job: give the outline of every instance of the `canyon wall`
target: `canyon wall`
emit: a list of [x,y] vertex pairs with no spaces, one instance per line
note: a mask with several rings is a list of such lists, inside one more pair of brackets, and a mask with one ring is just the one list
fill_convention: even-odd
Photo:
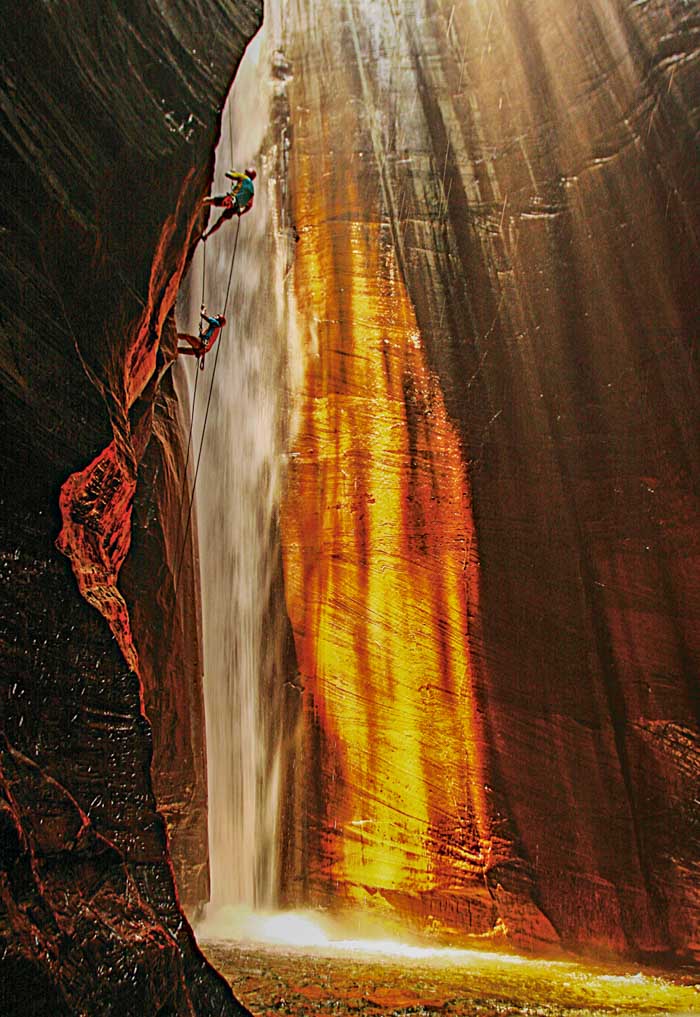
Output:
[[190,541],[178,577],[174,576],[182,545],[178,528],[184,459],[172,387],[160,381],[175,355],[174,304],[195,228],[201,228],[200,201],[211,181],[220,109],[245,45],[260,23],[261,3],[211,0],[195,5],[124,5],[114,9],[87,2],[59,6],[33,2],[6,19],[1,37],[3,194],[0,199],[2,446],[2,750],[0,758],[0,995],[3,1014],[27,1013],[30,983],[32,1014],[245,1013],[202,957],[180,908],[168,846],[169,835],[182,898],[191,908],[207,898],[206,811],[197,566]]
[[699,646],[697,325],[697,9],[681,2],[498,0],[492,3],[330,1],[298,4],[288,26],[291,212],[298,239],[294,273],[306,363],[282,523],[287,595],[305,693],[289,802],[284,868],[287,899],[367,905],[386,920],[412,915],[422,929],[505,937],[521,945],[675,957],[698,953],[699,849],[696,795],[700,761],[697,723]]

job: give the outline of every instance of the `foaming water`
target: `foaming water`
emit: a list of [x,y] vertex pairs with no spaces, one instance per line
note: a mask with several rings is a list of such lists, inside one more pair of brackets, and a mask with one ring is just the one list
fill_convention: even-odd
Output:
[[240,906],[219,908],[216,912],[209,911],[205,920],[197,927],[197,936],[203,939],[227,940],[233,942],[251,942],[278,945],[294,945],[300,947],[321,947],[331,942],[331,923],[318,918],[311,913],[302,911],[283,912],[258,910]]
[[284,946],[328,956],[354,954],[425,961],[434,960],[444,964],[463,964],[476,961],[480,963],[513,964],[543,963],[516,954],[427,945],[409,941],[403,941],[379,932],[372,936],[351,936],[343,920],[309,911],[265,911],[240,907],[220,909],[205,920],[196,930],[201,939],[274,946]]
[[[269,22],[248,48],[223,115],[213,194],[227,191],[226,170],[254,164],[258,170],[254,211],[223,226],[205,245],[199,244],[190,281],[190,306],[180,315],[179,328],[196,328],[204,274],[204,300],[211,314],[223,311],[229,279],[231,283],[226,309],[227,325],[220,340],[199,379],[192,445],[196,464],[211,378],[214,383],[196,489],[196,505],[202,582],[211,885],[211,911],[239,903],[254,907],[273,906],[277,892],[277,835],[281,762],[280,735],[286,625],[280,581],[278,506],[285,452],[288,291],[284,284],[284,238],[276,220],[275,170],[278,154],[268,124],[273,85],[270,73],[272,26]],[[192,361],[179,367],[187,372],[191,391],[196,367]],[[234,264],[230,275],[236,235],[240,228]],[[221,210],[212,209],[212,223]]]

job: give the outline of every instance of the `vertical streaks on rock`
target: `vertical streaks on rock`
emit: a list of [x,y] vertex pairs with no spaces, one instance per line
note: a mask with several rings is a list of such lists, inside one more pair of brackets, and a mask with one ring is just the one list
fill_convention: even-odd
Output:
[[[663,720],[694,729],[693,676],[698,671],[697,614],[697,446],[691,434],[697,410],[690,322],[698,309],[690,265],[697,262],[697,205],[688,186],[695,142],[692,91],[693,29],[682,4],[478,5],[462,8],[426,3],[419,33],[407,27],[430,141],[428,173],[443,167],[442,212],[406,248],[406,266],[429,353],[470,458],[481,567],[481,607],[473,666],[490,731],[488,768],[529,859],[536,865],[538,896],[566,940],[620,949],[683,950],[692,930],[698,850],[691,798],[680,790],[673,753],[667,759],[673,832],[661,837],[647,796],[653,765],[638,726]],[[437,252],[437,296],[427,297],[421,281],[434,264],[429,252]],[[396,189],[417,191],[409,169]],[[455,369],[461,355],[467,358],[467,386]],[[673,861],[668,842],[675,839],[680,857]],[[448,292],[449,264],[457,266]],[[441,305],[449,328],[440,329]]]
[[[309,109],[306,121],[295,126],[292,166],[293,216],[300,228],[295,271],[296,300],[303,309],[305,376],[283,517],[283,541],[287,598],[306,695],[302,754],[311,755],[317,729],[319,757],[309,779],[320,782],[321,808],[308,788],[300,793],[312,818],[305,838],[317,841],[313,851],[297,861],[313,899],[328,901],[331,894],[356,905],[372,896],[379,907],[434,914],[437,926],[454,927],[463,923],[479,933],[491,928],[495,915],[483,879],[488,824],[483,800],[479,724],[472,696],[470,665],[465,637],[469,611],[477,610],[476,546],[466,474],[457,436],[446,414],[441,391],[427,370],[420,332],[389,239],[373,179],[358,180],[346,146],[357,144],[358,122],[348,107],[329,108],[313,50],[295,53],[291,101]],[[473,915],[460,914],[459,899],[471,887]]]
[[[593,949],[684,953],[695,941],[699,845],[691,785],[681,778],[676,738],[694,739],[698,664],[697,390],[692,321],[697,320],[697,200],[692,188],[697,137],[696,16],[682,3],[451,2],[438,0],[386,5],[364,0],[328,1],[320,18],[298,5],[295,78],[292,162],[297,183],[298,283],[308,340],[307,406],[292,474],[293,493],[317,456],[314,496],[297,511],[305,526],[290,537],[290,561],[311,534],[321,533],[319,562],[298,561],[294,589],[307,589],[305,614],[291,606],[305,674],[367,660],[361,636],[342,636],[362,603],[370,625],[382,622],[388,579],[371,580],[373,539],[405,524],[409,556],[422,554],[416,532],[428,485],[452,476],[452,448],[460,455],[466,503],[451,502],[449,524],[428,504],[428,527],[462,536],[472,549],[459,652],[451,644],[448,576],[434,544],[424,543],[427,581],[395,589],[408,618],[414,590],[441,653],[409,669],[436,668],[438,659],[468,660],[468,698],[459,704],[464,743],[458,781],[479,773],[480,799],[451,809],[440,843],[449,852],[456,818],[467,814],[469,829],[489,834],[480,851],[491,911],[521,943],[552,939],[552,924],[565,942]],[[328,812],[342,827],[354,818],[342,811],[351,755],[335,717],[314,693],[305,728],[314,765],[327,759]],[[421,367],[384,358],[382,376],[359,341],[368,330],[367,294],[385,287],[398,326],[420,337]],[[393,695],[391,668],[343,705],[353,744],[368,716],[382,724],[382,695]],[[444,405],[451,439],[430,464],[422,453],[437,440],[416,428],[427,406]],[[319,849],[319,884],[333,876],[344,853],[338,833],[329,828]],[[369,560],[361,598],[342,598],[348,573]],[[383,501],[343,508],[384,474]],[[395,401],[398,369],[404,408],[385,425],[381,392]],[[407,728],[434,708],[416,698],[406,710]],[[328,661],[309,651],[315,640],[342,647]],[[363,760],[377,752],[377,738],[359,739]],[[368,429],[355,408],[364,398],[372,405]],[[667,772],[668,800],[659,793],[658,767]],[[405,481],[391,468],[402,457],[409,467]],[[367,857],[364,831],[356,853]],[[476,731],[476,770],[469,745]]]

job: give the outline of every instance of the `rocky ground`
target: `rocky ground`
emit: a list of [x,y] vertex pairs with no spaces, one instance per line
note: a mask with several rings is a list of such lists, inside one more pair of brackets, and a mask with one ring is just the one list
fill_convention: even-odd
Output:
[[[589,968],[566,961],[543,961],[515,956],[462,952],[460,959],[449,959],[449,954],[428,958],[380,956],[358,952],[342,955],[329,949],[316,954],[289,948],[210,942],[203,944],[206,955],[228,979],[234,991],[256,1017],[310,1017],[314,1015],[371,1015],[375,1017],[514,1017],[525,1014],[540,1017],[593,1017],[608,1014],[660,1017],[700,1013],[700,991],[691,984],[674,984],[656,975],[635,970]],[[680,981],[692,982],[692,974]]]

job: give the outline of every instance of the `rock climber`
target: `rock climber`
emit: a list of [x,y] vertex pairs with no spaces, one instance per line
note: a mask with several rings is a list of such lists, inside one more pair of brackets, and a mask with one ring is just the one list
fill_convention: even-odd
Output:
[[205,198],[202,204],[225,208],[223,212],[215,224],[207,231],[203,233],[201,239],[206,240],[211,236],[227,221],[235,215],[241,216],[251,209],[254,199],[254,181],[256,177],[256,170],[248,167],[244,172],[234,171],[227,171],[225,176],[233,182],[229,193],[221,195]]
[[[221,314],[212,317],[208,315],[206,307],[202,304],[200,312],[201,321],[199,335],[195,336],[185,333],[178,333],[178,339],[186,341],[190,346],[178,346],[178,354],[198,356],[201,368],[204,366],[205,354],[211,350],[218,338],[222,328],[226,323],[225,317]],[[208,323],[208,327],[204,329],[204,322]]]

